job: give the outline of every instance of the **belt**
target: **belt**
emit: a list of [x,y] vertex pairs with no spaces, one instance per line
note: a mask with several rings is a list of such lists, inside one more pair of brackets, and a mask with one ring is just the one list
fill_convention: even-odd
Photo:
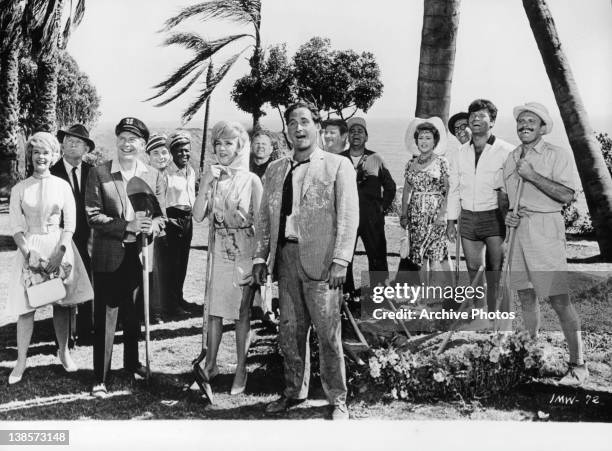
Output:
[[34,234],[46,234],[54,232],[61,231],[62,230],[59,225],[60,224],[47,224],[49,225],[33,226],[29,226],[27,230],[27,233]]

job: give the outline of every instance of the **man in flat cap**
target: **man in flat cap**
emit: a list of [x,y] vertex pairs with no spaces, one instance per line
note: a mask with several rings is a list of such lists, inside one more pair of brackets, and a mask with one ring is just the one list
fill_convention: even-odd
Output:
[[[505,224],[516,229],[516,238],[512,255],[510,283],[511,288],[517,290],[522,309],[525,326],[533,337],[537,336],[539,325],[539,311],[538,298],[548,297],[558,317],[568,345],[570,357],[569,371],[560,383],[566,385],[581,385],[588,377],[588,370],[584,360],[579,317],[570,299],[567,281],[567,263],[564,221],[561,208],[572,201],[579,187],[571,153],[566,150],[544,141],[543,136],[551,132],[553,122],[546,108],[539,103],[531,102],[514,108],[514,116],[517,122],[517,134],[522,144],[509,155],[503,166],[503,173],[497,182],[502,192],[502,209],[507,212]],[[517,188],[521,179],[524,183],[522,194],[517,200]],[[518,200],[520,209],[516,215],[512,211]]]
[[[354,117],[348,120],[349,149],[339,154],[351,160],[356,172],[359,202],[359,224],[357,238],[361,237],[368,260],[369,271],[378,273],[370,282],[374,285],[378,282],[384,282],[388,274],[387,249],[384,227],[385,223],[385,215],[392,205],[396,191],[396,186],[385,163],[379,154],[366,148],[368,133],[365,119],[358,117]],[[347,276],[344,291],[354,296],[355,290],[352,266],[352,260],[347,270]]]
[[166,211],[163,193],[164,182],[158,171],[140,161],[137,156],[142,152],[149,137],[149,132],[144,122],[132,117],[121,119],[115,129],[117,152],[115,159],[91,169],[87,184],[85,204],[89,224],[93,231],[92,269],[94,274],[94,314],[95,330],[94,353],[94,373],[95,381],[92,394],[97,397],[106,397],[106,380],[110,367],[114,335],[118,315],[121,315],[124,343],[123,368],[136,377],[144,377],[147,371],[138,360],[138,340],[140,332],[139,313],[137,309],[137,298],[142,286],[142,266],[139,254],[151,250],[140,248],[138,236],[142,233],[156,235],[162,230],[165,219],[163,214],[150,218],[135,212],[127,195],[126,188],[129,181],[135,176],[147,183],[158,199],[162,212]]
[[[50,168],[52,174],[65,180],[71,185],[75,199],[77,218],[73,239],[88,273],[91,279],[91,262],[88,247],[90,231],[85,210],[84,195],[89,171],[92,166],[82,160],[85,154],[95,149],[95,143],[90,139],[88,129],[80,124],[74,124],[66,130],[61,130],[57,132],[58,139],[61,144],[62,158]],[[86,302],[75,308],[79,310],[76,319],[76,331],[72,331],[80,345],[90,345],[93,341],[93,323],[92,302]],[[54,308],[69,308],[55,305]]]
[[183,297],[183,287],[186,276],[190,249],[193,232],[192,210],[195,199],[196,179],[196,173],[189,163],[191,150],[191,136],[182,130],[171,135],[168,139],[168,145],[173,160],[169,165],[167,171],[166,204],[168,222],[166,228],[168,251],[168,292],[170,298],[168,302],[171,314],[182,315],[186,313],[184,309],[190,307]]

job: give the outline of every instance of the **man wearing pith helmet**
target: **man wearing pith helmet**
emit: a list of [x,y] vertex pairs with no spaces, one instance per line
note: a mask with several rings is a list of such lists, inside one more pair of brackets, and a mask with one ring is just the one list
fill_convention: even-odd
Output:
[[[544,141],[543,137],[552,130],[553,121],[546,107],[536,102],[530,102],[514,108],[514,116],[517,122],[517,134],[522,144],[511,153],[504,164],[502,178],[498,182],[503,193],[501,209],[509,210],[504,223],[509,227],[516,228],[516,238],[512,255],[510,283],[512,289],[517,290],[522,309],[524,322],[531,335],[536,337],[539,326],[539,311],[538,298],[548,297],[558,317],[568,345],[570,357],[569,370],[560,383],[566,385],[581,385],[588,377],[588,371],[584,360],[579,317],[570,300],[566,275],[567,263],[564,220],[561,212],[563,206],[572,201],[579,186],[572,157],[569,151]],[[519,199],[517,188],[521,179],[525,182]],[[518,214],[514,214],[512,210],[518,201]]]

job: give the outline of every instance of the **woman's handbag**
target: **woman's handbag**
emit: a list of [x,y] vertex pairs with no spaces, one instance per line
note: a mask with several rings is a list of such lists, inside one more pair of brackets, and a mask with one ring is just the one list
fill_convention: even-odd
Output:
[[399,253],[401,258],[404,259],[408,258],[410,251],[410,241],[408,228],[406,228],[405,233],[401,238],[400,241],[400,248]]
[[59,278],[55,278],[26,288],[27,295],[29,304],[32,308],[36,308],[62,300],[66,297],[66,290],[63,281]]

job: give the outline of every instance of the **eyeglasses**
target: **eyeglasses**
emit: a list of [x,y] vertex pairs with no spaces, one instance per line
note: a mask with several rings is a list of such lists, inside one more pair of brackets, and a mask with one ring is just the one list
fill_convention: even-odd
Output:
[[466,125],[468,124],[463,124],[454,127],[454,131],[457,132],[466,130],[468,126]]

